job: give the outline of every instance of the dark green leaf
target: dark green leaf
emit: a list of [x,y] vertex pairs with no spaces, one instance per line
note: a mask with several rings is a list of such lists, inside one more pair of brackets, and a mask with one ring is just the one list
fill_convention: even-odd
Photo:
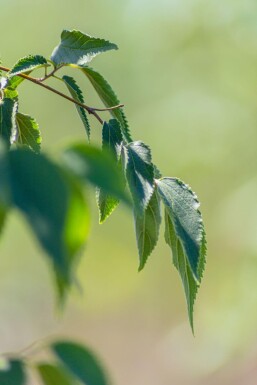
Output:
[[108,381],[103,369],[96,358],[92,352],[85,347],[78,344],[67,342],[61,342],[53,344],[52,348],[56,355],[72,374],[76,376],[83,384],[88,385],[107,385]]
[[17,110],[17,103],[12,99],[8,98],[4,98],[4,100],[0,101],[0,138],[5,141],[8,147],[10,147],[11,141],[11,137],[15,128],[15,117]]
[[[120,104],[119,100],[111,87],[105,79],[97,72],[90,68],[86,67],[81,69],[84,74],[86,75],[96,91],[98,95],[104,104],[108,108]],[[128,142],[132,141],[126,117],[122,109],[118,108],[111,111],[112,116],[119,121],[124,139]]]
[[149,202],[152,195],[154,191],[154,173],[153,166],[151,162],[151,153],[149,147],[142,142],[138,141],[128,144],[125,148],[125,159],[126,175],[128,184],[132,195],[136,210],[139,210],[139,215],[142,215]]
[[204,233],[202,217],[198,209],[199,203],[196,196],[189,187],[179,180],[175,178],[163,178],[157,181],[158,190],[172,220],[176,234],[180,241],[193,274],[197,281],[200,279],[199,268],[200,262],[204,255],[202,255],[203,235]]
[[59,366],[44,363],[37,365],[37,369],[41,379],[44,385],[74,385],[74,381],[70,377],[69,373]]
[[117,49],[116,45],[107,41],[103,39],[92,37],[81,32],[76,30],[68,31],[70,30],[64,30],[61,35],[61,42],[54,50],[52,54],[51,59],[56,65],[67,64],[73,64],[81,66],[85,65],[91,61],[95,56],[108,50]]
[[[79,102],[84,104],[84,99],[81,90],[72,77],[67,76],[63,76],[63,79],[73,99]],[[90,127],[87,115],[85,109],[77,105],[75,105],[83,124],[85,128],[87,133],[88,139],[90,139]]]
[[110,154],[95,147],[84,144],[77,144],[67,149],[64,155],[64,159],[68,167],[77,175],[84,180],[93,184],[97,187],[102,189],[105,192],[128,203],[128,199],[124,191],[124,186],[122,173]]
[[[122,135],[119,123],[117,120],[113,119],[109,121],[109,123],[105,122],[103,126],[102,137],[102,141],[103,149],[109,151],[113,154],[114,158],[120,166],[120,159],[122,144]],[[119,200],[116,198],[111,196],[100,189],[97,192],[97,201],[99,209],[100,219],[100,223],[103,223],[107,218],[113,211],[117,206],[119,204]],[[124,187],[125,189],[125,182]]]
[[59,168],[46,158],[35,154],[31,151],[23,149],[10,152],[9,158],[10,166],[10,183],[12,194],[12,203],[23,212],[42,246],[48,253],[56,271],[57,281],[60,295],[62,300],[65,293],[65,289],[71,284],[75,258],[84,244],[88,234],[88,210],[78,185]]
[[47,60],[43,57],[39,55],[30,55],[28,56],[23,58],[18,61],[14,66],[8,73],[8,77],[12,77],[16,75],[27,73],[39,68],[48,66]]
[[23,363],[19,360],[15,359],[9,360],[5,360],[1,359],[0,364],[0,384],[3,385],[25,385],[26,381],[26,375],[25,377],[24,367]]
[[21,113],[17,113],[16,115],[17,137],[15,141],[20,144],[22,145],[26,145],[32,149],[36,152],[40,152],[40,148],[41,140],[42,140],[38,125],[34,118],[30,117],[29,115],[25,115]]
[[157,192],[155,191],[152,196],[143,214],[144,215],[139,215],[137,211],[134,212],[137,242],[140,260],[139,270],[142,270],[146,262],[148,257],[151,253],[156,245],[158,240],[161,221],[160,204],[159,198]]

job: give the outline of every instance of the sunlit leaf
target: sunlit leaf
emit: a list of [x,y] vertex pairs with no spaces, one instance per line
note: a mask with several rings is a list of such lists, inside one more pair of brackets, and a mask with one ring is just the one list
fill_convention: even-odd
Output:
[[23,74],[31,71],[37,69],[48,66],[47,60],[42,56],[38,55],[32,56],[34,55],[29,55],[29,56],[19,59],[19,60],[8,73],[7,76],[12,77],[16,75]]
[[15,118],[17,110],[17,102],[13,99],[8,98],[4,98],[4,100],[0,100],[0,138],[8,145],[6,146],[10,146],[11,142],[11,137],[16,126],[15,123]]
[[52,349],[57,356],[69,371],[80,380],[83,384],[88,385],[107,385],[108,383],[106,375],[103,369],[98,360],[92,352],[88,349],[81,345],[69,342],[60,342],[52,345]]
[[35,119],[27,115],[21,113],[17,113],[16,116],[17,138],[15,138],[15,142],[16,142],[22,145],[26,145],[32,149],[36,152],[40,152],[40,145],[42,140],[40,130],[39,132],[39,127]]
[[116,45],[107,41],[103,39],[93,37],[76,30],[64,30],[61,35],[61,41],[59,45],[55,48],[51,56],[51,60],[55,63],[55,65],[67,64],[84,65],[90,62],[95,56],[108,50],[117,49]]
[[[63,76],[62,80],[63,79],[73,99],[81,103],[84,103],[84,100],[83,95],[81,90],[74,79],[71,77],[67,76]],[[85,109],[77,105],[75,105],[82,122],[85,128],[87,133],[88,139],[90,139],[90,127],[87,115]]]
[[37,370],[44,385],[74,385],[74,381],[69,374],[69,373],[59,366],[46,363],[42,363],[38,365],[37,366]]

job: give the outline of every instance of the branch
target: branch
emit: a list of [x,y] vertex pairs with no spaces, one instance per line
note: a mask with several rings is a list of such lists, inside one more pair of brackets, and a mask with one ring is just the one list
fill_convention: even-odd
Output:
[[[21,77],[42,87],[58,95],[75,104],[83,108],[90,114],[94,115],[97,120],[103,125],[103,121],[96,111],[102,112],[105,111],[110,111],[115,109],[124,107],[124,105],[123,104],[119,104],[119,105],[107,108],[95,108],[79,102],[57,90],[43,83],[42,84],[42,79],[37,79],[25,74],[19,74],[15,76],[17,76]],[[0,66],[0,70],[7,72],[11,71],[9,70],[11,69],[2,66]],[[53,74],[48,74],[51,75]]]

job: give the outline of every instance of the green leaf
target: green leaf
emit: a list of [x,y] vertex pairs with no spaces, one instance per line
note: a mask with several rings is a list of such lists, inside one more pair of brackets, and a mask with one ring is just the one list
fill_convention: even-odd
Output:
[[17,99],[18,97],[18,91],[16,89],[9,87],[8,87],[3,90],[4,92],[5,98],[13,99]]
[[160,203],[159,197],[156,191],[154,192],[143,214],[144,215],[139,215],[137,211],[134,211],[135,225],[137,241],[138,248],[140,261],[139,271],[143,269],[147,260],[157,243],[159,235],[159,231],[161,222]]
[[171,248],[173,256],[173,262],[180,274],[184,288],[187,301],[188,313],[192,330],[194,330],[193,321],[193,311],[194,303],[199,285],[201,280],[205,262],[206,248],[205,234],[202,221],[201,215],[198,209],[199,204],[195,195],[187,185],[175,178],[163,178],[157,182],[158,190],[165,206],[165,239],[167,243]]
[[42,247],[47,251],[56,273],[56,278],[59,290],[60,300],[64,300],[64,294],[72,282],[74,265],[75,265],[77,255],[84,245],[88,235],[89,221],[88,210],[79,185],[59,167],[54,164],[44,156],[35,154],[31,151],[24,149],[20,149],[15,151],[11,151],[9,155],[9,174],[12,198],[12,204],[23,212]]
[[[102,133],[102,143],[103,149],[109,151],[113,156],[119,166],[120,164],[120,158],[122,146],[122,135],[119,123],[116,119],[113,119],[108,122],[104,122]],[[97,192],[97,201],[99,210],[100,218],[100,223],[103,223],[110,215],[119,203],[118,199],[107,194],[103,191],[100,188]],[[125,182],[124,187],[125,189]]]
[[183,248],[193,274],[196,280],[200,279],[199,267],[201,259],[205,257],[202,254],[202,247],[204,236],[204,232],[203,223],[200,211],[198,210],[199,204],[196,196],[189,187],[177,178],[163,178],[157,181],[158,190],[173,222],[174,228]]
[[8,73],[9,78],[10,77],[14,77],[13,76],[26,73],[39,68],[49,66],[46,59],[42,56],[38,55],[32,56],[34,55],[30,55],[28,56],[20,59],[13,67]]
[[[62,80],[63,79],[73,99],[79,102],[84,104],[84,100],[83,95],[81,90],[72,77],[67,76],[63,76]],[[88,139],[90,139],[90,127],[87,115],[85,109],[77,105],[75,105],[79,115],[85,128],[87,133]]]
[[[103,77],[100,73],[97,72],[90,68],[86,67],[85,68],[81,68],[82,72],[86,75],[102,101],[107,108],[115,106],[120,104],[120,102],[113,90],[107,81]],[[124,139],[128,142],[132,141],[127,120],[125,115],[122,109],[118,108],[110,111],[113,117],[119,121]]]
[[21,360],[15,359],[7,360],[1,359],[0,362],[0,384],[3,385],[25,385],[26,381],[26,376],[24,370],[24,366]]
[[88,385],[107,385],[108,383],[107,378],[104,371],[102,367],[92,352],[83,346],[81,345],[69,342],[60,342],[52,345],[52,348],[54,352],[61,361],[73,375],[75,375],[83,384]]
[[129,200],[124,191],[124,186],[122,174],[119,168],[113,158],[109,153],[91,145],[81,144],[75,144],[66,150],[64,154],[64,160],[69,168],[74,174],[78,175],[81,179],[91,183],[97,187],[102,189],[106,193],[124,201],[124,202],[128,203]]
[[142,142],[138,141],[137,142],[133,142],[127,145],[124,149],[126,173],[127,181],[134,201],[135,209],[139,211],[139,215],[142,215],[149,202],[152,195],[154,191],[154,171],[153,166],[151,160],[151,153],[149,147]]
[[17,110],[17,103],[15,100],[8,98],[4,98],[4,100],[0,101],[0,138],[5,141],[5,142],[9,148],[10,147],[12,134],[15,129],[15,117]]
[[51,59],[56,65],[69,64],[79,65],[80,66],[85,65],[91,61],[95,56],[106,51],[119,48],[116,45],[107,41],[103,39],[92,37],[81,32],[76,30],[68,31],[70,30],[64,30],[61,35],[61,41],[59,45],[55,48],[52,54]]
[[45,363],[40,363],[37,367],[38,372],[42,381],[44,385],[74,385],[74,381],[72,380],[70,376],[62,367]]
[[20,144],[22,145],[26,145],[36,152],[40,152],[40,145],[42,140],[40,130],[39,132],[39,127],[35,119],[27,115],[21,113],[17,113],[16,115],[17,137],[15,141]]

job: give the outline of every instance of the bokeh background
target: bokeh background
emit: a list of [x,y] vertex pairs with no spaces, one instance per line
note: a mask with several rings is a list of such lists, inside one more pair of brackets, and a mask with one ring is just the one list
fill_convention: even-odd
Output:
[[[151,146],[154,161],[165,175],[178,177],[190,184],[202,203],[201,208],[206,226],[208,245],[208,260],[204,278],[195,307],[195,338],[191,334],[181,282],[171,262],[171,254],[162,237],[141,274],[136,272],[138,263],[132,216],[126,208],[120,207],[104,225],[98,225],[97,210],[91,193],[92,219],[91,237],[81,261],[78,272],[83,293],[73,290],[63,316],[56,312],[52,280],[47,259],[19,214],[13,211],[1,239],[0,278],[0,351],[16,351],[46,336],[65,336],[85,342],[98,353],[107,367],[114,384],[125,385],[210,385],[220,383],[228,385],[253,385],[257,383],[257,128],[257,6],[256,0],[158,0],[54,0],[1,0],[0,9],[1,21],[0,56],[5,66],[12,66],[18,58],[30,54],[49,56],[59,39],[62,29],[79,29],[94,36],[104,37],[118,44],[121,50],[96,57],[92,65],[108,79],[124,104],[134,138],[142,140]],[[85,140],[85,132],[71,104],[31,84],[21,84],[21,98],[20,109],[38,119],[44,137],[43,150],[54,155],[69,141]],[[89,105],[101,105],[92,89],[83,77],[78,77]],[[100,126],[93,122],[93,142],[100,141]]]

